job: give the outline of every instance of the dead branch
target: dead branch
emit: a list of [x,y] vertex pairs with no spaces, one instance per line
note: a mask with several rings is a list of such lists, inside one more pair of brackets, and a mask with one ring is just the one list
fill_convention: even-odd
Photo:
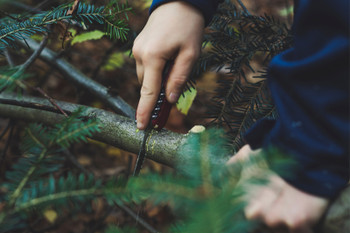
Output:
[[[63,74],[63,77],[73,82],[77,85],[83,88],[91,93],[96,97],[108,105],[111,109],[117,113],[121,114],[130,118],[131,119],[135,120],[135,110],[120,97],[118,96],[112,96],[109,92],[108,88],[100,84],[89,78],[85,75],[79,71],[69,63],[63,59],[58,57],[58,55],[46,47],[40,54],[40,58],[47,62],[58,70]],[[28,38],[27,42],[32,50],[38,50],[39,44],[32,40]],[[17,41],[22,45],[25,44],[21,41]]]

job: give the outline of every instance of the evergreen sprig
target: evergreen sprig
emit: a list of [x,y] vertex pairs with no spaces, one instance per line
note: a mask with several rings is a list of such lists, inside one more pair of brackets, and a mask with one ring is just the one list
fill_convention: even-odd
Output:
[[[166,175],[148,174],[135,178],[130,179],[127,186],[128,190],[133,194],[133,198],[140,200],[146,200],[151,202],[155,205],[165,204],[170,204],[173,208],[177,217],[175,223],[169,232],[181,232],[190,233],[194,232],[209,233],[215,232],[226,233],[245,233],[254,227],[253,223],[246,220],[244,216],[243,211],[245,204],[242,198],[244,190],[238,181],[240,177],[241,165],[237,165],[227,166],[226,163],[229,152],[225,138],[225,134],[220,130],[210,129],[198,134],[190,134],[186,145],[181,149],[180,154],[188,154],[189,161],[178,166],[180,172],[176,175]],[[255,162],[248,162],[243,166],[256,166]],[[262,177],[260,183],[264,182]]]
[[[96,119],[90,119],[87,124],[79,119],[84,109],[79,109],[62,122],[58,124],[51,130],[41,125],[36,125],[34,124],[26,130],[26,134],[22,148],[23,152],[26,156],[21,158],[14,166],[14,170],[6,172],[6,175],[10,182],[8,186],[9,193],[7,196],[8,202],[10,207],[14,205],[19,198],[23,195],[23,191],[28,187],[32,186],[33,182],[42,175],[58,170],[60,166],[55,158],[52,154],[57,153],[61,146],[69,146],[71,142],[85,140],[85,136],[91,136],[92,133],[99,132],[98,123]],[[47,169],[42,165],[48,165]]]
[[[273,56],[291,47],[292,43],[292,38],[290,30],[282,23],[269,16],[253,16],[243,11],[227,0],[219,9],[210,26],[209,32],[205,37],[208,50],[202,57],[199,63],[198,70],[209,70],[214,68],[218,70],[222,70],[230,75],[220,76],[216,93],[213,99],[213,104],[209,109],[208,117],[214,119],[211,123],[227,128],[231,141],[232,150],[236,151],[243,145],[242,136],[256,121],[262,118],[270,117],[275,118],[277,115],[265,80],[266,76],[266,67]],[[252,83],[246,76],[247,72],[257,73],[256,77],[263,79]],[[261,64],[260,70],[255,70],[251,64],[253,61]]]
[[1,69],[0,67],[0,92],[1,92],[6,89],[6,90],[10,91],[14,89],[15,87],[19,86],[23,88],[25,88],[24,84],[20,81],[26,79],[29,75],[23,73],[18,67],[10,68],[6,67],[2,67]]
[[132,9],[125,4],[118,4],[116,3],[112,6],[117,6],[116,10],[109,9],[103,6],[99,7],[83,3],[79,3],[76,11],[71,14],[67,14],[72,4],[65,4],[48,11],[27,17],[23,19],[19,17],[17,20],[6,18],[0,20],[0,22],[11,22],[8,24],[0,23],[0,53],[7,47],[11,47],[15,46],[15,40],[23,40],[37,33],[41,33],[49,31],[48,26],[59,22],[76,23],[85,25],[86,24],[90,24],[94,22],[101,24],[106,24],[106,32],[111,38],[126,39],[126,34],[128,31],[127,25],[124,19],[121,19],[121,15],[123,16]]
[[[30,188],[23,191],[21,197],[17,199],[14,207],[0,213],[0,232],[6,232],[6,230],[19,228],[15,225],[13,223],[22,221],[35,212],[44,210],[50,207],[59,211],[60,208],[70,206],[72,212],[72,208],[81,209],[80,203],[86,203],[100,196],[105,196],[110,202],[130,199],[129,198],[130,194],[125,189],[125,182],[121,180],[112,180],[108,182],[108,185],[103,185],[102,180],[96,179],[92,176],[87,177],[82,174],[76,176],[72,174],[68,174],[67,177],[61,177],[57,179],[52,176],[46,179],[41,179],[30,187]],[[25,227],[24,223],[21,227]]]

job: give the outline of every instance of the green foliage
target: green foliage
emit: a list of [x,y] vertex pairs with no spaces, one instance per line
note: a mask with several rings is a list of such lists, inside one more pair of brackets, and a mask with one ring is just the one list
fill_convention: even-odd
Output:
[[49,208],[47,207],[54,208],[59,211],[63,208],[70,206],[70,211],[74,209],[80,209],[82,204],[89,202],[100,196],[108,196],[109,200],[124,199],[128,194],[124,188],[124,182],[114,181],[107,186],[103,185],[101,180],[96,179],[92,176],[86,177],[82,174],[78,176],[68,174],[67,178],[61,177],[58,180],[51,176],[47,179],[41,179],[36,183],[35,183],[28,189],[23,191],[21,196],[17,199],[14,207],[0,214],[0,232],[5,232],[6,230],[19,228],[11,223],[22,221],[29,217],[34,213]]
[[[257,57],[268,62],[272,56],[288,48],[292,42],[289,30],[281,23],[269,17],[259,17],[251,16],[237,9],[235,5],[227,3],[220,8],[219,14],[213,20],[210,33],[206,35],[206,40],[211,49],[202,58],[198,69],[203,70],[227,68],[232,77],[222,77],[219,81],[219,87],[209,116],[215,119],[213,124],[228,128],[230,139],[222,131],[208,130],[203,133],[189,135],[187,144],[179,153],[186,154],[189,159],[177,167],[178,173],[174,175],[147,174],[127,181],[119,178],[105,180],[74,173],[66,173],[63,168],[64,159],[61,152],[73,143],[86,141],[86,138],[99,131],[98,120],[85,117],[82,108],[53,127],[49,127],[39,124],[32,124],[26,129],[21,148],[23,154],[6,173],[6,179],[0,189],[0,232],[10,232],[28,229],[27,223],[29,219],[36,217],[44,210],[53,209],[58,212],[66,210],[77,212],[89,207],[92,200],[101,196],[110,205],[151,201],[155,204],[168,204],[174,209],[177,219],[169,232],[201,232],[205,233],[220,232],[249,232],[255,225],[244,218],[243,211],[245,204],[242,198],[244,191],[239,180],[241,168],[255,166],[262,160],[251,160],[242,165],[226,166],[228,155],[242,145],[242,134],[257,120],[264,117],[277,117],[273,106],[265,80],[250,84],[246,76],[246,72],[261,72],[261,77],[265,76],[265,67],[255,71],[251,64]],[[131,9],[125,4],[120,4],[114,0],[104,7],[98,7],[81,3],[73,14],[66,15],[72,4],[66,4],[42,13],[28,16],[8,17],[0,19],[0,53],[7,47],[15,46],[15,39],[22,40],[38,33],[48,32],[48,26],[60,22],[82,26],[95,22],[105,25],[105,30],[110,38],[126,39],[128,30],[126,26],[127,14]],[[15,88],[25,76],[16,69],[0,69],[0,92],[5,88]],[[120,228],[110,225],[105,232],[138,232],[132,228]],[[125,60],[111,56],[113,69]],[[269,165],[275,169],[288,170],[282,162]],[[83,40],[97,38],[95,34],[91,35],[82,33]],[[251,182],[264,184],[264,177],[260,177]],[[190,82],[188,88],[194,84]]]
[[[277,114],[273,104],[267,84],[265,80],[257,80],[253,83],[251,79],[247,79],[247,74],[254,73],[257,78],[266,78],[266,67],[271,58],[275,55],[291,47],[292,43],[292,38],[290,30],[282,23],[269,16],[252,16],[241,10],[234,4],[227,1],[219,7],[217,15],[212,20],[209,33],[204,37],[208,46],[208,50],[202,57],[199,63],[198,70],[209,70],[214,68],[218,70],[224,69],[229,75],[220,77],[216,94],[213,99],[213,103],[208,113],[208,117],[214,119],[212,123],[219,126],[226,128],[231,139],[232,150],[236,151],[243,145],[242,136],[257,120],[266,117],[276,118]],[[252,63],[260,63],[261,67],[253,69]]]
[[6,189],[6,193],[0,198],[7,203],[5,209],[0,216],[0,229],[6,229],[10,227],[7,223],[17,222],[16,218],[22,218],[25,211],[35,209],[43,205],[46,206],[52,203],[60,203],[64,199],[73,197],[80,199],[79,195],[84,196],[96,194],[96,190],[101,184],[90,179],[85,180],[83,176],[76,178],[69,174],[65,180],[62,176],[57,182],[52,176],[47,180],[43,179],[44,175],[52,174],[60,169],[64,160],[58,155],[62,147],[67,147],[73,142],[85,141],[87,137],[99,131],[98,121],[95,119],[88,119],[82,120],[83,109],[78,109],[76,112],[53,127],[49,128],[39,124],[32,124],[26,131],[21,148],[24,155],[13,165],[12,170],[6,171],[6,182],[1,185]]
[[131,12],[131,8],[127,5],[129,4],[121,4],[120,5],[119,0],[112,0],[107,4],[106,8],[108,9],[108,15],[105,19],[105,26],[106,24],[105,30],[112,40],[113,39],[119,39],[126,40],[127,33],[129,30],[127,27],[126,20],[128,20],[128,17],[127,12]]
[[126,39],[126,35],[129,30],[125,21],[127,21],[121,17],[127,16],[127,12],[131,10],[126,4],[120,4],[115,1],[112,3],[111,8],[102,6],[103,7],[97,7],[83,3],[79,3],[76,11],[71,14],[67,14],[71,7],[71,4],[65,4],[48,11],[30,16],[31,17],[17,18],[13,18],[7,17],[0,19],[0,52],[3,52],[6,47],[15,47],[15,40],[24,40],[37,33],[44,33],[49,31],[48,26],[60,22],[65,22],[71,24],[75,23],[83,26],[95,22],[106,25],[106,32],[111,38],[118,39]]
[[2,67],[0,69],[0,92],[5,89],[9,91],[13,90],[14,89],[18,86],[23,87],[23,83],[21,83],[21,80],[27,79],[28,75],[25,75],[21,69],[17,67],[14,68]]
[[[168,204],[172,206],[177,217],[176,221],[168,232],[177,233],[191,233],[195,232],[208,233],[243,233],[252,232],[258,226],[255,222],[249,221],[244,217],[245,197],[247,189],[250,185],[261,185],[265,184],[270,173],[269,167],[281,174],[280,171],[291,171],[294,165],[289,159],[276,149],[255,155],[244,161],[230,165],[226,164],[228,158],[230,147],[227,146],[227,140],[225,134],[222,130],[210,129],[198,134],[190,133],[186,144],[179,152],[180,155],[187,155],[188,160],[178,165],[177,169],[178,173],[162,175],[156,174],[148,174],[135,178],[131,178],[128,183],[127,187],[137,201],[144,200],[150,201],[155,205]],[[245,171],[252,173],[243,175],[240,173]]]
[[75,36],[71,42],[72,46],[73,45],[77,43],[80,43],[91,40],[97,40],[102,38],[105,34],[105,33],[99,30],[93,30],[95,31],[87,32],[83,33],[76,36]]
[[176,104],[177,109],[182,113],[182,114],[187,115],[190,108],[191,107],[194,100],[197,94],[197,90],[194,88],[191,87],[182,94],[184,95],[181,95],[177,103]]
[[[227,232],[244,233],[248,232],[255,225],[244,218],[243,209],[245,204],[242,198],[243,190],[238,184],[239,179],[240,169],[237,165],[229,166],[225,164],[227,160],[228,150],[227,144],[222,131],[211,129],[199,134],[190,134],[186,145],[180,153],[190,155],[188,161],[179,165],[178,169],[181,173],[174,175],[161,175],[154,174],[144,175],[137,178],[131,178],[127,187],[133,194],[133,198],[145,199],[152,202],[156,205],[164,203],[168,203],[173,207],[177,217],[177,221],[169,232],[193,233],[192,232],[210,233],[217,232],[223,233]],[[243,166],[252,166],[255,164],[248,163]]]
[[125,57],[126,57],[125,53],[121,52],[116,52],[118,53],[113,53],[109,58],[105,65],[102,68],[103,70],[110,71],[114,70],[118,68],[120,68],[124,65],[125,61]]

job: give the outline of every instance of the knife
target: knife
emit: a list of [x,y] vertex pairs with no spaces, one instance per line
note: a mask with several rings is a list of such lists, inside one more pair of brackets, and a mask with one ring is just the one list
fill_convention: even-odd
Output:
[[144,162],[147,153],[146,148],[146,143],[150,134],[153,130],[160,131],[165,125],[169,116],[172,104],[168,102],[166,98],[165,91],[166,86],[170,71],[173,65],[173,62],[168,61],[165,66],[162,74],[162,78],[161,89],[154,109],[153,109],[150,120],[147,127],[144,132],[144,135],[134,169],[133,176],[138,176]]

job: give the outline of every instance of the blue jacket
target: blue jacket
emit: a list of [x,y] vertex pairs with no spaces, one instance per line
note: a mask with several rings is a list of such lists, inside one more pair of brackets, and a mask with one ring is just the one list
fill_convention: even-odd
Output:
[[[280,117],[276,120],[265,119],[255,124],[246,136],[246,141],[254,148],[266,148],[274,146],[292,156],[299,165],[293,178],[283,177],[292,185],[306,192],[322,197],[333,198],[345,187],[349,180],[349,137],[350,133],[349,106],[349,11],[349,0],[295,0],[294,35],[294,47],[276,56],[271,60],[268,70],[269,77],[268,82]],[[184,0],[200,9],[208,23],[209,22],[219,2],[215,0]],[[172,0],[153,0],[151,11],[159,5]]]

